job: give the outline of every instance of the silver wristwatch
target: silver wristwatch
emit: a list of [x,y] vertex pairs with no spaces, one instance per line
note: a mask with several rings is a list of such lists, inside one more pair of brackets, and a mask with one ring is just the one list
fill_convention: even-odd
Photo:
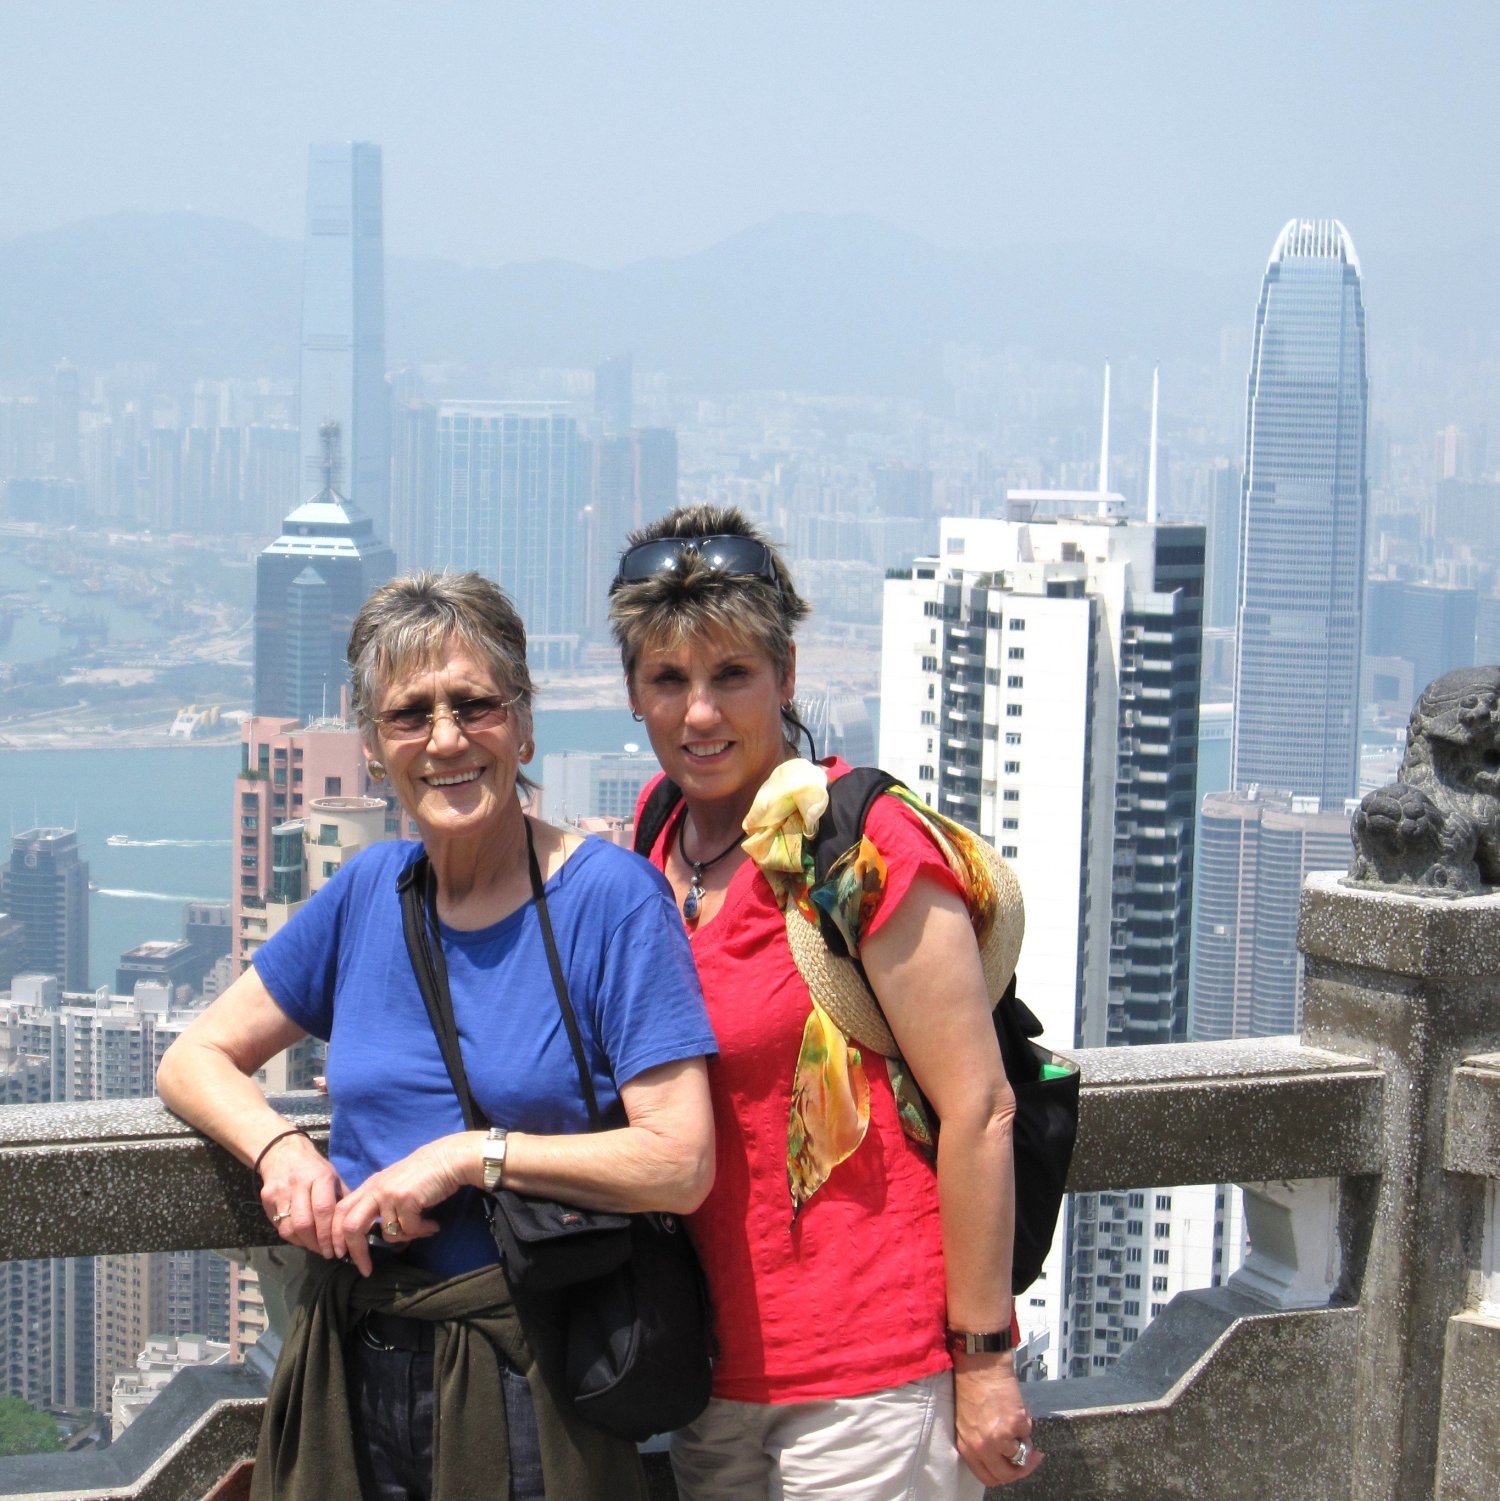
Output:
[[486,1192],[493,1192],[501,1185],[507,1149],[508,1130],[500,1127],[491,1127],[481,1148],[483,1167],[483,1186]]
[[984,1354],[1009,1352],[1013,1347],[1013,1335],[1009,1328],[997,1331],[978,1332],[964,1331],[947,1328],[946,1333],[946,1343],[950,1354]]

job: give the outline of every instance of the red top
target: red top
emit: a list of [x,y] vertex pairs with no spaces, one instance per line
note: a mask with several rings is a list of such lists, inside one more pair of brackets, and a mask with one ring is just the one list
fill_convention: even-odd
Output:
[[[690,936],[719,1051],[708,1063],[716,1131],[716,1181],[708,1198],[690,1221],[713,1295],[719,1344],[713,1393],[738,1402],[785,1403],[860,1395],[919,1379],[950,1365],[944,1344],[945,1292],[934,1166],[902,1132],[882,1057],[865,1052],[871,1111],[866,1137],[804,1206],[794,1226],[786,1169],[788,1122],[796,1060],[810,1009],[809,993],[791,957],[782,914],[760,870],[747,860],[735,872],[720,911]],[[957,892],[959,888],[938,849],[909,812],[892,798],[879,798],[865,829],[889,866],[885,896],[864,932],[876,933],[921,873]],[[681,816],[681,809],[669,820],[651,855],[661,869]],[[838,760],[828,763],[835,777],[850,769]]]

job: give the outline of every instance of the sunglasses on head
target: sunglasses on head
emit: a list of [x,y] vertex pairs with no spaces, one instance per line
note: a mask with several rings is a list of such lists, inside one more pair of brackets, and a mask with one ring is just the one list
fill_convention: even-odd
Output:
[[736,535],[716,535],[701,537],[673,537],[644,542],[630,548],[622,555],[617,574],[611,586],[611,595],[623,585],[675,573],[688,555],[697,555],[708,568],[730,575],[764,579],[780,590],[780,582],[771,548],[760,540]]

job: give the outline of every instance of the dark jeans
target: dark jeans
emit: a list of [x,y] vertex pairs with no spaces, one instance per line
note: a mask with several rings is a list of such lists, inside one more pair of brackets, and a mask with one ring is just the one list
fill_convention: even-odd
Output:
[[[370,1348],[356,1327],[344,1345],[361,1492],[370,1501],[430,1501],[432,1490],[433,1436],[433,1354]],[[506,1366],[502,1372],[506,1417],[509,1430],[511,1477],[508,1501],[545,1501],[535,1410],[525,1377]],[[464,1422],[489,1422],[487,1414],[466,1412],[458,1416]]]

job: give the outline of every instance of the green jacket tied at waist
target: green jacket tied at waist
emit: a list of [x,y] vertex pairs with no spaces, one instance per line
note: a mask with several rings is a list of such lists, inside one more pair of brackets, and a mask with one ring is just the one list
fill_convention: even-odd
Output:
[[535,1403],[546,1495],[588,1501],[645,1501],[647,1491],[635,1446],[581,1420],[561,1393],[562,1329],[543,1304],[529,1302],[519,1314],[500,1267],[487,1267],[442,1281],[426,1271],[396,1263],[377,1267],[366,1279],[349,1263],[311,1259],[312,1267],[299,1299],[265,1406],[252,1481],[251,1501],[360,1501],[343,1347],[348,1332],[369,1309],[434,1322],[434,1501],[490,1501],[509,1492],[509,1442],[501,1374],[502,1359],[526,1376]]

